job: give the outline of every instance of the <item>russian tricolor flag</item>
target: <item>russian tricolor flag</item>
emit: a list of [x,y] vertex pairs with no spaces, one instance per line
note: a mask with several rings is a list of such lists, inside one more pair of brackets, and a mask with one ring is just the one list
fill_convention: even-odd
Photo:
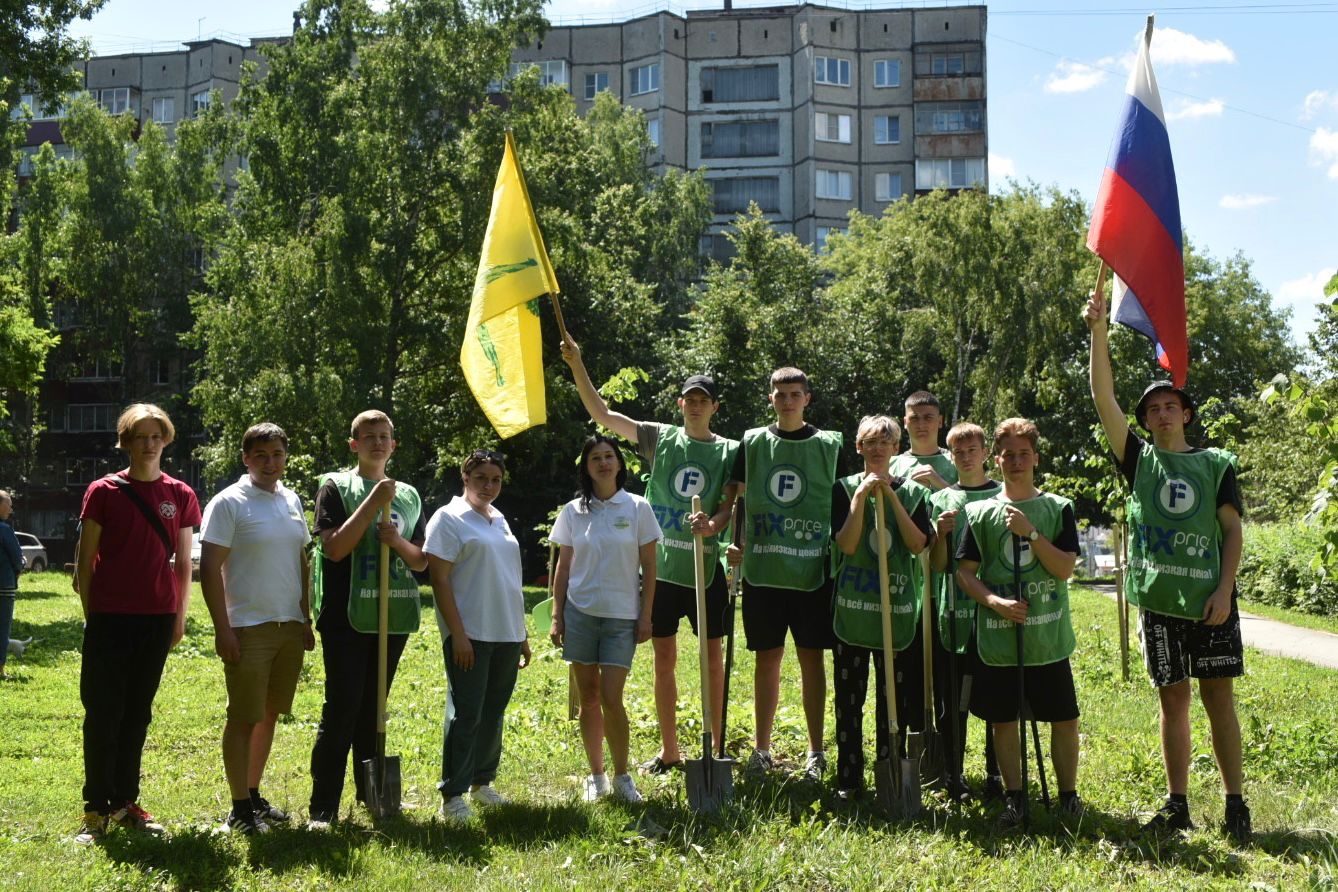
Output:
[[1150,15],[1137,61],[1128,81],[1125,109],[1115,135],[1094,208],[1086,245],[1115,272],[1111,318],[1147,336],[1156,346],[1158,363],[1170,373],[1176,386],[1184,386],[1188,368],[1183,251],[1177,187],[1165,119],[1149,55],[1154,20]]

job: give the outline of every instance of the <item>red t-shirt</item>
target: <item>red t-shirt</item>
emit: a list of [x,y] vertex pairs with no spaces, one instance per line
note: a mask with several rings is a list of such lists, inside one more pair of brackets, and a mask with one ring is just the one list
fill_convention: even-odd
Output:
[[[89,600],[90,612],[130,614],[173,614],[178,610],[179,596],[169,554],[164,548],[161,538],[129,496],[108,478],[102,478],[89,485],[84,498],[80,519],[90,519],[102,526],[98,552],[95,558]],[[147,505],[156,510],[175,548],[179,529],[198,527],[202,518],[197,496],[186,484],[166,474],[151,482],[135,481],[122,471],[114,475],[128,480]]]

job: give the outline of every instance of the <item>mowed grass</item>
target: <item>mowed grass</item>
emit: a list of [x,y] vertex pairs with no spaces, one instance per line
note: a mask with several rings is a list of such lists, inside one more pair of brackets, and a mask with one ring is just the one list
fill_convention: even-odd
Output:
[[[80,889],[771,889],[1334,888],[1338,878],[1338,673],[1251,652],[1239,696],[1246,741],[1247,790],[1258,838],[1252,848],[1236,849],[1217,831],[1222,801],[1202,710],[1196,706],[1191,805],[1199,829],[1180,839],[1141,840],[1136,822],[1163,794],[1154,697],[1135,661],[1130,682],[1121,680],[1113,604],[1092,592],[1075,593],[1079,695],[1084,715],[1080,789],[1090,808],[1080,825],[1067,825],[1036,806],[1031,834],[999,835],[992,828],[992,811],[974,805],[959,810],[929,797],[926,813],[914,823],[885,823],[870,803],[842,804],[831,787],[795,781],[782,772],[760,781],[737,777],[735,802],[721,814],[701,818],[687,809],[682,776],[637,780],[648,799],[644,806],[579,802],[579,779],[585,770],[576,724],[567,720],[567,670],[546,641],[535,639],[536,661],[521,676],[507,721],[506,752],[497,786],[515,801],[458,830],[435,819],[445,685],[439,636],[429,608],[408,647],[392,695],[389,751],[402,757],[406,811],[398,818],[376,821],[353,802],[350,780],[338,829],[321,835],[291,828],[251,839],[213,834],[228,806],[218,746],[226,699],[207,614],[196,592],[188,636],[169,659],[145,753],[142,803],[170,827],[170,839],[151,839],[115,831],[102,846],[83,848],[68,842],[81,812],[80,616],[67,576],[51,573],[23,578],[15,632],[39,639],[0,689],[0,889]],[[308,656],[293,716],[282,721],[264,786],[267,797],[304,819],[309,787],[307,764],[321,704],[320,650]],[[641,647],[628,687],[634,758],[646,759],[656,751],[649,647]],[[776,738],[777,754],[792,764],[801,760],[804,744],[796,665],[788,657]],[[739,641],[731,700],[730,748],[746,757],[751,729],[751,660]],[[681,733],[685,743],[698,738],[695,642],[685,626],[680,639]],[[980,782],[980,724],[973,722],[967,773]]]

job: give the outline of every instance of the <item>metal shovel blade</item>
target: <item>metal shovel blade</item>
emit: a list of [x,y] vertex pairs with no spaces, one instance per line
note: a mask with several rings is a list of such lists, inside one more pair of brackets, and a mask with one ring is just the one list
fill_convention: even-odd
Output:
[[401,772],[399,756],[382,756],[362,761],[365,782],[366,806],[371,814],[377,817],[386,817],[399,814],[401,810]]
[[921,752],[921,756],[919,760],[919,775],[921,784],[932,787],[940,784],[944,776],[944,748],[942,740],[937,730],[909,734],[908,738],[919,738],[918,746]]
[[904,817],[911,818],[919,815],[921,808],[920,765],[923,757],[924,735],[915,733],[907,733],[906,738],[907,756],[899,760],[902,803],[902,813]]
[[687,795],[690,808],[697,812],[712,812],[732,800],[733,788],[730,762],[710,756],[711,748],[710,734],[704,736],[704,758],[686,760],[685,765]]
[[884,759],[875,761],[873,768],[875,784],[875,795],[879,808],[890,818],[896,819],[902,817],[902,798],[898,789],[898,783],[899,777],[891,759]]

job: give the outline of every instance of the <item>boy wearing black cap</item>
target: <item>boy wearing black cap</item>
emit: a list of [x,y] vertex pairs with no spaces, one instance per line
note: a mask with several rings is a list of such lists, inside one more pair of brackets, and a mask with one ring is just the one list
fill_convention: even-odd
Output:
[[1141,439],[1130,428],[1115,395],[1109,356],[1106,302],[1098,290],[1087,303],[1083,319],[1091,330],[1090,381],[1093,398],[1117,463],[1132,492],[1129,504],[1130,552],[1126,591],[1140,610],[1140,629],[1147,669],[1159,693],[1163,758],[1168,782],[1168,800],[1145,826],[1146,830],[1191,829],[1187,798],[1190,740],[1189,712],[1192,696],[1189,678],[1199,678],[1200,697],[1209,719],[1213,748],[1226,795],[1225,830],[1240,844],[1251,837],[1250,813],[1242,795],[1242,739],[1234,704],[1233,678],[1243,675],[1243,653],[1235,582],[1242,547],[1241,500],[1232,456],[1222,450],[1193,448],[1186,442],[1185,429],[1196,414],[1190,396],[1167,381],[1147,387],[1134,410],[1138,424],[1151,434],[1151,443]]
[[[721,641],[725,629],[728,600],[725,578],[719,567],[717,535],[727,528],[736,494],[728,479],[740,444],[710,431],[710,419],[719,408],[717,386],[708,375],[692,375],[685,380],[677,402],[684,419],[682,426],[637,421],[610,409],[591,381],[578,346],[568,335],[561,345],[563,357],[571,368],[583,405],[594,421],[636,445],[650,472],[646,495],[664,534],[657,547],[657,586],[652,615],[652,642],[654,655],[655,701],[662,742],[661,752],[640,767],[649,774],[662,774],[682,764],[677,737],[676,637],[680,619],[686,616],[696,634],[702,634],[696,611],[693,542],[696,533],[706,536],[706,628],[711,688],[713,739],[719,742],[724,677]],[[692,496],[701,496],[703,512],[691,513]]]

